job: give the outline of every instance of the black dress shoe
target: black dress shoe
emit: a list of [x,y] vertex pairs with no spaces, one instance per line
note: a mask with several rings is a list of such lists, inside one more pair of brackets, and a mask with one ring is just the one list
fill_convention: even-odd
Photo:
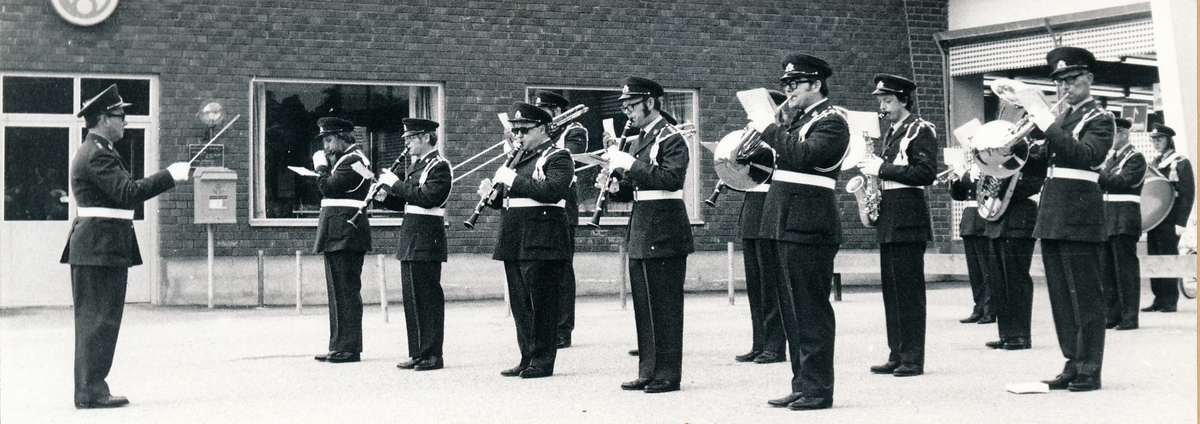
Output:
[[788,409],[793,410],[811,410],[828,409],[832,407],[832,398],[803,396],[788,405]]
[[639,356],[639,350],[637,349],[631,349],[633,350],[629,350],[628,353],[631,356]]
[[794,392],[782,398],[769,400],[768,399],[767,403],[772,406],[777,407],[786,407],[793,402],[794,402],[804,396],[802,392]]
[[889,361],[881,365],[878,365],[870,367],[870,372],[877,374],[891,374],[900,366],[899,362]]
[[442,357],[438,356],[432,356],[417,363],[413,368],[416,371],[425,371],[441,369],[444,367],[444,363]]
[[986,347],[993,349],[1002,349],[1005,343],[1005,340],[998,340],[996,341],[992,341],[984,343]]
[[562,349],[570,347],[572,343],[570,339],[568,338],[560,338],[557,343],[556,346],[557,349]]
[[356,352],[334,352],[329,355],[327,361],[330,363],[339,363],[360,362],[360,354]]
[[983,315],[977,322],[977,324],[989,324],[996,323],[996,317],[993,315]]
[[923,366],[919,365],[911,364],[903,364],[896,368],[893,372],[893,376],[899,377],[903,377],[918,376],[923,374]]
[[1111,329],[1115,328],[1119,325],[1119,321],[1109,321],[1107,322],[1106,323],[1106,329]]
[[122,396],[116,396],[108,395],[93,399],[87,402],[76,402],[74,406],[78,409],[116,408],[124,406],[129,404],[129,400]]
[[1156,303],[1152,303],[1152,304],[1144,308],[1140,309],[1141,312],[1155,312],[1160,310],[1160,306]]
[[314,359],[318,361],[323,362],[327,361],[330,355],[334,353],[335,352],[330,352],[323,354],[314,356]]
[[645,386],[644,391],[646,393],[662,393],[676,391],[680,390],[680,382],[672,382],[664,380],[654,380]]
[[422,358],[412,358],[408,361],[402,362],[397,364],[397,368],[404,369],[413,369],[420,361],[421,363]]
[[1138,329],[1139,325],[1135,323],[1123,323],[1116,326],[1116,330],[1121,331]]
[[1092,391],[1097,390],[1101,388],[1100,380],[1096,377],[1089,375],[1079,375],[1067,385],[1068,390],[1073,392]]
[[500,372],[501,375],[507,377],[513,377],[518,376],[528,367],[519,365],[517,366]]
[[780,353],[769,351],[764,351],[753,360],[754,363],[760,364],[775,363],[782,362],[786,360],[786,356]]
[[982,317],[982,315],[978,313],[972,313],[969,317],[959,320],[960,323],[965,323],[963,324],[971,323],[975,323],[979,321]]
[[551,370],[532,366],[527,368],[520,372],[519,376],[524,379],[540,378],[552,376],[553,372]]
[[1058,374],[1054,379],[1050,380],[1045,380],[1041,382],[1048,385],[1049,389],[1054,390],[1063,390],[1067,389],[1069,384],[1076,378],[1076,374]]
[[1177,311],[1177,305],[1163,305],[1158,308],[1158,311],[1161,312],[1168,313],[1172,313]]
[[1025,350],[1031,348],[1031,340],[1027,337],[1014,337],[1005,341],[1002,349],[1009,350]]
[[735,361],[740,362],[751,362],[755,360],[763,352],[759,350],[753,350],[745,354],[735,356]]
[[651,381],[651,379],[645,378],[639,378],[632,381],[622,383],[620,386],[623,390],[643,390]]

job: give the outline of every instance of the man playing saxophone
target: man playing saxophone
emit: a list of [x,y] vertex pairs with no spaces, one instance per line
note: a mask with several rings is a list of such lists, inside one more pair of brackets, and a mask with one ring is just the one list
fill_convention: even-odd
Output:
[[891,124],[886,136],[883,158],[873,156],[858,165],[864,175],[877,176],[883,183],[876,230],[880,246],[881,286],[885,310],[889,356],[885,364],[871,367],[871,373],[890,374],[899,377],[923,375],[926,319],[926,301],[923,257],[928,243],[932,238],[932,229],[923,187],[932,184],[936,178],[936,158],[937,140],[933,125],[911,114],[917,84],[902,77],[881,74],[876,76],[873,94],[879,102],[879,109],[883,119]]

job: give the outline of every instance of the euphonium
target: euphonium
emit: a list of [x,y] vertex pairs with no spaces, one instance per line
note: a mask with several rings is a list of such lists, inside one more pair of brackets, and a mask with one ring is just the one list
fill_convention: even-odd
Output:
[[[875,227],[879,214],[878,209],[881,198],[880,182],[876,176],[864,175],[856,176],[849,180],[846,187],[846,191],[855,195],[857,203],[860,222],[867,227]],[[872,139],[864,132],[863,136],[866,146],[866,156],[875,157]]]

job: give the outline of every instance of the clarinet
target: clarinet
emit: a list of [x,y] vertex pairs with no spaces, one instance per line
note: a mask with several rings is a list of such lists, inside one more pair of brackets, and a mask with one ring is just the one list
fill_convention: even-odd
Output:
[[[352,227],[357,228],[356,220],[365,213],[373,199],[378,192],[383,186],[374,179],[371,180],[376,182],[371,188],[364,200],[364,204],[358,210],[354,216],[347,221]],[[407,176],[407,170],[408,162],[406,159],[409,154],[409,149],[406,147],[396,159],[388,170],[395,173],[398,166],[402,166],[403,172],[401,175],[402,178]]]
[[[596,228],[600,228],[600,220],[603,214],[608,198],[609,192],[608,187],[611,183],[612,175],[611,167],[603,179],[605,181],[603,185],[600,189],[596,203],[596,208],[592,217],[588,224],[592,227]],[[627,138],[625,134],[631,126],[632,121],[628,119],[625,126],[622,131],[622,135],[617,144],[618,150],[625,151]]]

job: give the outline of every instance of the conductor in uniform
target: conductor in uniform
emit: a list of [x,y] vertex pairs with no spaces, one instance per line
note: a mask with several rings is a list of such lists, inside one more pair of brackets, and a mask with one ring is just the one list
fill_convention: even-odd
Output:
[[332,363],[359,362],[362,350],[362,328],[361,271],[365,253],[371,249],[371,232],[366,214],[356,214],[364,205],[370,190],[369,161],[363,153],[352,133],[354,126],[349,120],[333,117],[325,117],[318,120],[320,131],[317,137],[322,141],[324,149],[314,153],[313,162],[322,199],[314,251],[323,254],[328,295],[330,330],[329,353],[316,356],[315,360]]
[[1060,374],[1045,382],[1053,390],[1089,391],[1100,389],[1105,332],[1105,306],[1100,266],[1103,244],[1107,240],[1102,191],[1098,182],[1100,169],[1113,142],[1115,124],[1113,116],[1102,109],[1090,94],[1096,60],[1091,52],[1079,47],[1059,47],[1047,53],[1047,61],[1065,109],[1060,112],[1024,104],[1030,119],[1045,134],[1045,143],[1031,147],[1029,160],[1024,167],[1032,174],[1044,169],[1046,175],[1033,236],[1041,240],[1041,251],[1057,338],[1066,363]]
[[174,163],[164,170],[139,180],[134,179],[127,164],[114,148],[114,144],[122,139],[126,125],[124,108],[132,104],[124,102],[115,83],[84,103],[76,116],[84,118],[88,132],[70,164],[71,189],[78,208],[60,262],[70,264],[75,326],[74,403],[77,409],[121,407],[130,403],[126,397],[112,395],[106,380],[111,368],[123,313],[129,267],[142,264],[133,224],[135,209],[141,203],[174,187],[178,181],[187,181],[190,165],[185,162]]
[[932,124],[911,114],[917,84],[907,79],[892,75],[876,75],[873,94],[879,102],[879,110],[883,119],[892,124],[884,138],[886,144],[882,158],[873,157],[858,164],[863,174],[878,176],[882,186],[877,225],[877,235],[880,246],[881,279],[890,354],[885,364],[871,367],[871,373],[890,374],[899,377],[923,375],[926,332],[926,292],[924,276],[924,254],[933,233],[923,186],[933,183],[936,177],[936,160],[937,138]]
[[570,259],[571,235],[565,205],[574,171],[574,164],[568,151],[554,146],[551,114],[531,104],[516,102],[510,110],[511,133],[517,146],[510,166],[499,168],[493,178],[481,181],[480,194],[486,198],[494,184],[501,185],[501,195],[487,200],[492,208],[503,208],[493,259],[504,261],[512,315],[514,320],[521,357],[519,365],[501,372],[502,376],[528,378],[548,377],[553,375],[557,351],[557,327],[560,317],[560,286],[564,268]]
[[828,99],[829,89],[827,81],[834,71],[823,59],[805,54],[791,54],[783,57],[780,83],[791,117],[786,124],[777,124],[774,117],[763,111],[750,116],[749,128],[760,133],[763,143],[775,151],[776,169],[764,201],[759,232],[766,238],[758,242],[760,254],[778,267],[776,277],[778,306],[789,352],[792,374],[790,392],[786,397],[767,401],[772,406],[800,410],[826,409],[832,407],[834,387],[835,316],[829,297],[832,283],[834,259],[843,240],[834,187],[849,146],[849,125]]
[[[570,348],[575,321],[576,282],[573,261],[575,246],[574,235],[578,223],[579,209],[575,178],[573,177],[566,201],[565,209],[570,227],[571,241],[569,249],[572,258],[566,262],[560,286],[560,318],[557,325],[557,348]],[[573,121],[564,128],[555,142],[555,147],[568,150],[572,154],[585,153],[588,142],[588,131],[582,124]],[[571,105],[567,99],[551,91],[538,91],[535,96],[535,105],[554,117],[562,113]]]
[[[1150,133],[1155,149],[1159,152],[1150,165],[1171,183],[1176,195],[1170,210],[1163,222],[1147,232],[1147,249],[1149,255],[1177,255],[1179,241],[1186,227],[1195,197],[1195,179],[1191,164],[1186,157],[1176,151],[1173,139],[1176,133],[1173,129],[1164,125],[1157,125],[1151,129]],[[1179,278],[1151,278],[1151,288],[1155,297],[1153,303],[1140,311],[1147,312],[1176,312],[1179,293]]]
[[1140,299],[1140,265],[1137,253],[1137,244],[1142,232],[1140,196],[1146,170],[1147,162],[1144,156],[1133,147],[1129,140],[1132,123],[1124,118],[1115,120],[1115,133],[1113,145],[1100,172],[1098,183],[1104,192],[1105,232],[1107,239],[1104,243],[1101,265],[1106,301],[1106,327],[1120,330],[1138,329],[1138,311]]
[[[679,391],[681,381],[684,295],[683,290],[688,255],[694,251],[693,240],[682,191],[689,159],[688,147],[682,135],[667,120],[662,111],[664,90],[657,82],[641,77],[627,76],[622,80],[621,109],[629,121],[629,127],[639,129],[637,141],[625,151],[611,144],[604,156],[619,181],[615,188],[606,181],[598,181],[603,187],[613,193],[611,201],[633,201],[626,242],[629,261],[629,273],[634,306],[639,358],[638,379],[620,384],[623,390],[643,390],[646,394]],[[606,145],[613,141],[606,136]]]
[[444,293],[440,284],[442,265],[447,259],[445,224],[445,205],[452,187],[452,177],[450,163],[440,156],[437,148],[439,123],[430,120],[406,117],[402,120],[405,130],[403,134],[408,153],[406,171],[399,176],[390,170],[384,171],[378,180],[383,186],[374,198],[390,209],[405,211],[400,233],[397,257],[401,262],[401,280],[408,345],[409,360],[398,364],[397,368],[421,371],[435,370],[443,368],[444,314]]

